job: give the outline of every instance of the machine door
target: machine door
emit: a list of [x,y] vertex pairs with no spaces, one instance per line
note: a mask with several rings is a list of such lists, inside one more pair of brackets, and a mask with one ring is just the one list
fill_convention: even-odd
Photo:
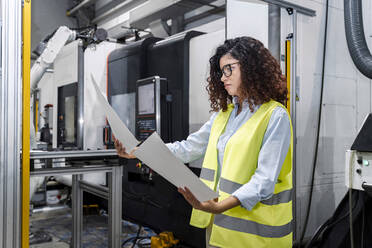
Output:
[[77,94],[78,86],[76,82],[71,84],[65,85],[58,88],[58,110],[57,114],[58,118],[57,127],[57,146],[60,147],[67,148],[76,147],[77,145]]

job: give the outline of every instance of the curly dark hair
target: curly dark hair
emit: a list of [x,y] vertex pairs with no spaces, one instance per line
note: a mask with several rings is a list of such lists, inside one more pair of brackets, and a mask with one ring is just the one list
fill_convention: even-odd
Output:
[[210,75],[208,79],[208,84],[206,88],[209,94],[209,98],[211,105],[212,111],[227,110],[227,105],[232,102],[232,98],[227,92],[221,80],[222,74],[219,63],[222,56],[228,54],[239,61],[242,81],[239,91],[242,98],[248,100],[249,107],[252,112],[254,105],[262,104],[273,99],[285,105],[287,97],[287,90],[285,77],[283,76],[278,62],[264,46],[260,41],[250,37],[240,37],[226,40],[223,45],[219,46],[216,50],[215,54],[210,58]]

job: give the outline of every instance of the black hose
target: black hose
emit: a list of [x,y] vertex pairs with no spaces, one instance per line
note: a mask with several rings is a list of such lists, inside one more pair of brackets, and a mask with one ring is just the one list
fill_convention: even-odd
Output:
[[349,52],[354,63],[360,72],[368,78],[372,79],[372,56],[368,48],[365,38],[364,30],[363,25],[362,4],[362,0],[344,0],[344,10],[345,30],[347,43]]
[[363,206],[362,213],[362,223],[361,238],[361,248],[364,248],[364,237],[365,221],[365,206]]
[[[314,247],[315,244],[318,240],[320,235],[322,235],[325,230],[328,229],[332,228],[335,225],[342,221],[347,217],[349,217],[350,213],[350,211],[352,211],[357,207],[358,203],[361,199],[359,194],[358,194],[354,197],[357,198],[353,200],[354,203],[351,209],[352,210],[347,211],[344,215],[337,219],[336,220],[334,219],[338,212],[341,211],[341,204],[339,205],[335,211],[333,216],[332,216],[322,225],[318,228],[310,240],[311,241],[308,241],[305,247],[305,248],[309,248]],[[351,192],[347,193],[350,194],[350,193]]]
[[318,112],[318,116],[317,131],[315,147],[312,169],[311,181],[309,198],[307,206],[305,221],[304,226],[300,239],[300,247],[304,238],[308,223],[308,221],[310,213],[312,198],[314,185],[314,181],[316,165],[318,154],[319,139],[321,118],[323,99],[324,84],[325,76],[325,62],[326,52],[327,38],[328,20],[329,0],[327,0],[326,3],[326,11],[325,22],[324,39],[323,50],[322,71],[322,78],[321,82],[320,99]]
[[142,227],[140,224],[139,226],[136,237],[135,238],[133,242],[133,244],[131,248],[134,248],[138,239],[140,236],[140,234]]

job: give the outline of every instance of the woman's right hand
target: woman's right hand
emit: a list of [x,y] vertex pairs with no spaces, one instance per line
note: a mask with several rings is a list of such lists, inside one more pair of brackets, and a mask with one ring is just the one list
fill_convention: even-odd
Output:
[[113,134],[113,137],[115,148],[119,157],[127,158],[128,159],[133,159],[137,157],[134,155],[133,154],[137,147],[132,150],[129,154],[127,153],[125,147],[124,148],[122,144],[118,139],[117,140]]

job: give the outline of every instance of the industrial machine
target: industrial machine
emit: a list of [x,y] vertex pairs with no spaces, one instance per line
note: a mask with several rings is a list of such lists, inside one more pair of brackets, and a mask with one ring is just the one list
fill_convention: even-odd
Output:
[[372,240],[371,236],[372,232],[371,226],[372,222],[372,214],[369,210],[372,206],[372,114],[370,113],[365,119],[350,149],[346,151],[345,168],[345,184],[349,189],[343,199],[337,207],[333,215],[325,223],[320,226],[305,247],[372,247]]
[[[148,77],[147,68],[147,50],[149,46],[160,40],[159,38],[149,37],[111,52],[107,59],[107,91],[108,101],[116,111],[122,120],[133,134],[135,133],[135,101],[136,81],[140,79]],[[111,134],[107,126],[104,130],[105,139],[104,140],[105,145],[113,146]]]
[[[180,34],[163,40],[152,38],[148,38],[112,52],[108,58],[108,100],[123,121],[139,140],[145,140],[152,132],[157,131],[165,143],[184,139],[189,135],[189,43],[192,38],[203,33],[192,31]],[[189,225],[189,220],[191,213],[191,207],[177,191],[175,187],[138,160],[129,160],[123,159],[122,163],[126,165],[123,174],[123,218],[151,227],[156,231],[172,231],[178,239],[185,244],[197,247],[204,243],[205,235],[202,229],[195,228]],[[110,130],[107,126],[104,130],[105,144],[109,147],[113,147]],[[201,168],[191,168],[198,175]]]
[[347,187],[358,190],[364,191],[372,197],[372,114],[369,114],[365,119],[363,124],[358,134],[351,147],[346,153],[345,182]]

